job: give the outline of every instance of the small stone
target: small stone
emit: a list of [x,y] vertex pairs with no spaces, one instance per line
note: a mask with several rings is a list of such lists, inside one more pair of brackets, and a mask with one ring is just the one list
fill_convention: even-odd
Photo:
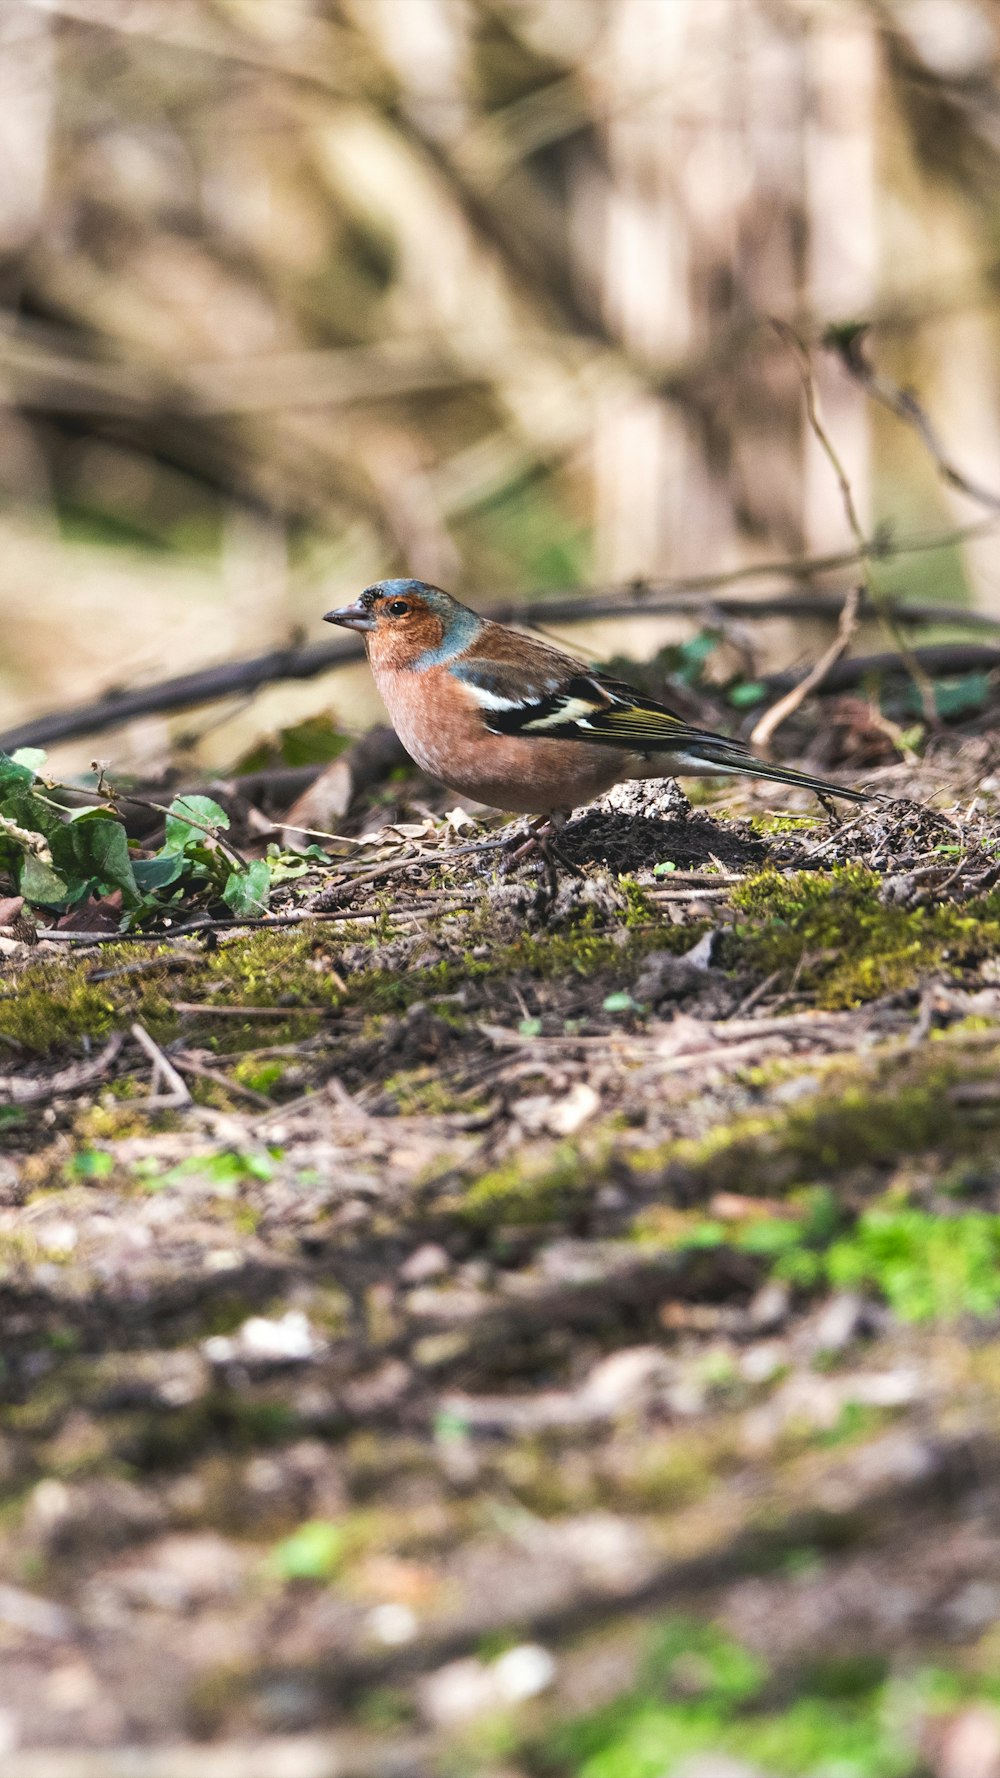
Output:
[[745,1381],[753,1385],[764,1384],[773,1380],[788,1363],[788,1354],[782,1343],[777,1341],[757,1343],[747,1349],[740,1360],[740,1371]]
[[653,1395],[669,1381],[672,1369],[665,1355],[659,1348],[648,1346],[623,1349],[602,1360],[592,1369],[580,1392],[582,1400],[590,1410],[611,1416],[637,1407],[649,1401]]
[[966,1633],[979,1632],[1000,1620],[1000,1586],[985,1580],[972,1580],[960,1590],[945,1608],[949,1618]]
[[50,1224],[39,1232],[39,1245],[46,1254],[53,1257],[67,1257],[74,1252],[78,1242],[78,1232],[75,1226],[67,1221],[61,1220]]
[[566,1136],[573,1134],[586,1122],[590,1120],[600,1108],[600,1098],[594,1089],[586,1082],[577,1082],[561,1101],[555,1101],[548,1114],[546,1121],[549,1132],[555,1135]]
[[749,1306],[748,1314],[750,1323],[755,1331],[766,1332],[781,1326],[787,1320],[790,1304],[790,1294],[787,1286],[776,1281],[763,1285],[756,1293]]
[[41,1639],[53,1641],[69,1641],[73,1634],[73,1624],[68,1614],[54,1602],[14,1586],[0,1583],[0,1623],[9,1628],[28,1633]]
[[444,1728],[455,1726],[488,1713],[496,1704],[495,1686],[490,1672],[478,1659],[468,1657],[451,1662],[426,1676],[418,1686],[418,1700],[425,1718],[434,1726]]
[[703,987],[707,964],[667,952],[653,952],[646,957],[643,968],[636,980],[632,991],[635,1001],[641,1004],[656,1006],[662,1001],[700,992]]
[[944,1729],[934,1770],[937,1778],[1000,1778],[1000,1716],[995,1709],[983,1704],[974,1704],[956,1714]]
[[45,1478],[36,1485],[30,1497],[30,1517],[40,1529],[47,1531],[56,1526],[70,1514],[72,1502],[70,1492],[66,1484],[53,1478]]
[[852,1293],[843,1292],[833,1297],[821,1310],[811,1330],[813,1347],[820,1353],[835,1354],[844,1351],[860,1333],[864,1315],[864,1304],[861,1298]]
[[99,1698],[100,1689],[93,1670],[81,1659],[55,1666],[45,1681],[45,1701],[50,1708],[61,1713],[77,1712],[90,1706]]
[[256,1316],[247,1319],[233,1336],[213,1336],[203,1342],[202,1351],[212,1364],[219,1366],[239,1361],[255,1368],[307,1362],[317,1357],[323,1348],[302,1311],[293,1309],[274,1319]]
[[501,1698],[505,1703],[516,1704],[538,1695],[553,1684],[556,1673],[556,1663],[550,1652],[540,1644],[521,1644],[505,1652],[493,1665],[492,1676]]
[[387,1602],[376,1607],[369,1613],[367,1621],[369,1632],[375,1640],[388,1647],[402,1646],[414,1639],[418,1632],[418,1620],[412,1608],[402,1602]]
[[395,1404],[408,1389],[411,1381],[411,1371],[400,1359],[390,1359],[375,1371],[349,1385],[344,1391],[344,1403],[350,1413],[362,1416],[378,1412]]
[[449,1256],[443,1247],[435,1243],[424,1243],[410,1254],[399,1270],[400,1280],[407,1284],[420,1284],[440,1276],[447,1272],[450,1268]]

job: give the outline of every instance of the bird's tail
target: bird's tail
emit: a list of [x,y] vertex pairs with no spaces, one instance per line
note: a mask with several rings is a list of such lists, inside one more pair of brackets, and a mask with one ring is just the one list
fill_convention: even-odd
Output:
[[760,760],[737,744],[713,739],[696,746],[690,746],[676,756],[676,763],[682,776],[685,772],[704,773],[731,772],[775,781],[811,790],[819,796],[839,797],[855,802],[870,801],[868,792],[827,781],[792,768]]

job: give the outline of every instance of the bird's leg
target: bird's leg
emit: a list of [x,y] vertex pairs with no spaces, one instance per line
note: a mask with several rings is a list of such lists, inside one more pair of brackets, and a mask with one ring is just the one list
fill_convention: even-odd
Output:
[[546,825],[547,817],[539,816],[530,822],[528,837],[522,841],[508,841],[501,867],[504,874],[508,874],[527,858],[539,850],[539,832]]
[[530,857],[537,855],[543,863],[550,890],[554,896],[557,879],[557,865],[581,879],[584,873],[557,848],[554,836],[567,820],[565,812],[555,811],[549,816],[537,816],[530,824],[528,838],[522,842],[505,858],[502,867],[505,874]]
[[555,880],[555,863],[572,875],[583,881],[585,873],[570,860],[561,850],[556,843],[556,836],[568,820],[568,812],[557,810],[548,819],[547,832],[543,829],[538,841],[540,849],[548,864],[551,872],[551,881]]

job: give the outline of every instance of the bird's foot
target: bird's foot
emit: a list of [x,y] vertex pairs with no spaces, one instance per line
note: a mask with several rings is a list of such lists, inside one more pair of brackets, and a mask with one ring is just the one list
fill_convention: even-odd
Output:
[[501,862],[501,872],[506,875],[530,858],[537,857],[542,865],[551,899],[557,893],[559,867],[581,880],[585,874],[557,846],[555,836],[563,824],[565,818],[555,814],[550,817],[537,817],[530,825],[528,837],[514,845]]

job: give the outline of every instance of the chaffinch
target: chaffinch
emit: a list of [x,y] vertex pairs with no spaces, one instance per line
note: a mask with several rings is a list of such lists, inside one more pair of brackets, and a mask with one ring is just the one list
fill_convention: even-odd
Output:
[[659,702],[588,667],[586,663],[522,633],[483,618],[440,589],[415,579],[389,579],[366,587],[355,604],[328,612],[324,620],[362,633],[374,678],[399,739],[425,773],[478,802],[555,822],[623,779],[681,774],[742,773],[810,789],[819,795],[866,801],[865,793],[756,759],[741,743],[686,723]]

